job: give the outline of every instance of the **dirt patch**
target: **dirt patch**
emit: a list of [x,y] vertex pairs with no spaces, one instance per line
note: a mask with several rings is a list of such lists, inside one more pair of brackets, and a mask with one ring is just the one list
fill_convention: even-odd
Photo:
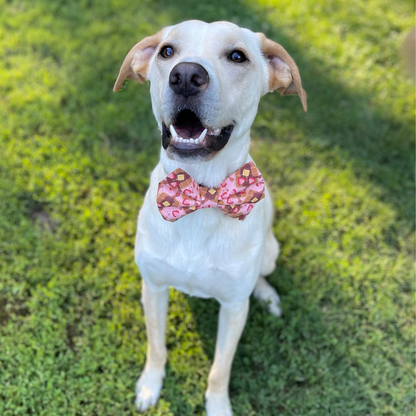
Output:
[[42,209],[37,211],[32,212],[30,216],[33,222],[33,223],[38,224],[40,228],[44,231],[52,233],[54,233],[57,227],[57,226],[56,222],[52,220],[48,214]]

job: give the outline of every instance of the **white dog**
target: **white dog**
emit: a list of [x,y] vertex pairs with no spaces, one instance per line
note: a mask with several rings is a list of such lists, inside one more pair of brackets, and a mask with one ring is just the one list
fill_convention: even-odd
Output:
[[[118,91],[127,77],[139,81],[149,80],[154,115],[162,132],[162,145],[159,163],[153,171],[149,188],[139,215],[135,251],[135,258],[143,279],[142,299],[146,318],[148,349],[145,367],[137,383],[136,404],[140,411],[144,411],[157,402],[163,382],[167,352],[164,339],[170,286],[193,296],[217,299],[220,303],[219,324],[214,361],[210,371],[206,393],[206,412],[208,416],[232,415],[228,390],[232,361],[248,314],[250,293],[267,303],[270,311],[280,317],[279,295],[263,277],[274,271],[279,251],[278,243],[272,232],[273,206],[271,198],[257,170],[249,154],[251,126],[256,114],[260,96],[277,89],[282,95],[298,94],[306,112],[306,96],[296,64],[283,47],[262,35],[226,22],[207,23],[199,21],[188,21],[165,29],[144,39],[132,48],[125,59],[113,90]],[[234,180],[245,189],[231,189]],[[226,188],[226,196],[222,195],[222,187]]]

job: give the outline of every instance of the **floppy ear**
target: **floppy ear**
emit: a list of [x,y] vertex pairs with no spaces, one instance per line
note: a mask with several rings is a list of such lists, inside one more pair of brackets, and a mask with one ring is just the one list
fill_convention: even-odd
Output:
[[120,90],[126,78],[127,79],[131,79],[142,83],[147,80],[147,73],[150,60],[162,39],[164,29],[154,35],[145,38],[134,46],[129,52],[125,58],[114,86],[113,91],[116,92]]
[[269,69],[269,92],[273,91],[277,89],[281,95],[299,95],[304,111],[307,111],[307,95],[301,84],[301,80],[298,68],[295,62],[283,47],[279,44],[265,37],[263,33],[258,33],[260,40],[260,47],[263,54],[268,63]]

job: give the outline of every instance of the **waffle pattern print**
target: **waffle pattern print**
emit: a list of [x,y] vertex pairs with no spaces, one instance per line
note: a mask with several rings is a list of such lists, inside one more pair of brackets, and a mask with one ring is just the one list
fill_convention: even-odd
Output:
[[170,174],[163,180],[159,183],[157,197],[157,204],[159,211],[164,219],[171,222],[177,221],[178,219],[199,209],[210,208],[218,208],[225,214],[231,217],[243,221],[253,208],[254,204],[264,198],[264,192],[265,186],[263,178],[256,166],[253,162],[249,162],[240,168],[222,182],[219,187],[210,188],[198,185],[189,174],[179,168]]

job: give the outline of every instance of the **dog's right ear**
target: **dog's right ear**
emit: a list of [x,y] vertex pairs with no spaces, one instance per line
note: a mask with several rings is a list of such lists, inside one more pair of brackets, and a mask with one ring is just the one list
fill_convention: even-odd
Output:
[[120,90],[126,78],[127,79],[131,79],[142,83],[148,79],[147,76],[148,68],[150,60],[161,41],[163,36],[164,29],[153,35],[145,38],[134,46],[129,52],[125,58],[114,86],[113,91],[116,92]]

